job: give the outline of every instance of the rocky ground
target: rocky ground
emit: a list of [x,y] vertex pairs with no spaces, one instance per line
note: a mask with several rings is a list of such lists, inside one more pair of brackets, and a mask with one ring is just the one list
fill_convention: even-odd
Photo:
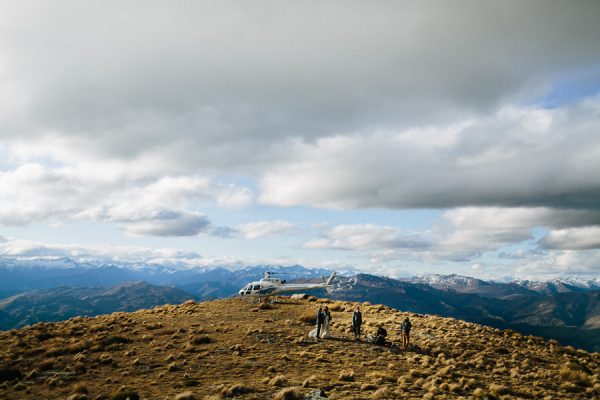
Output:
[[[401,320],[408,315],[413,323],[413,345],[406,352],[395,346],[383,347],[352,340],[350,332],[351,311],[357,303],[335,302],[323,299],[294,300],[280,297],[272,304],[258,304],[246,299],[231,299],[200,303],[190,302],[177,306],[170,305],[129,313],[115,313],[92,318],[76,318],[60,323],[46,323],[0,333],[0,399],[209,399],[232,398],[257,399],[321,399],[472,398],[591,399],[600,397],[600,355],[562,346],[555,342],[451,319],[411,314],[376,305],[362,305],[366,332],[372,332],[382,324],[395,340]],[[316,308],[326,302],[332,310],[334,338],[317,343],[307,337]]]

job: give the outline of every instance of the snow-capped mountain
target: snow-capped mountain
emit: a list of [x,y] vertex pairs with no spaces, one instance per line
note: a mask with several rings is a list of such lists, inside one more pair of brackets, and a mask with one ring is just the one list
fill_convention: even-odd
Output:
[[413,283],[425,284],[439,289],[465,287],[479,285],[486,285],[485,281],[476,278],[453,274],[449,275],[435,274],[430,274],[407,278],[401,278],[397,280]]
[[561,279],[556,279],[548,281],[539,281],[523,280],[515,281],[514,283],[520,286],[539,293],[547,294],[562,293],[577,292],[593,290],[600,290],[600,278],[592,279],[588,280],[576,278],[565,278]]

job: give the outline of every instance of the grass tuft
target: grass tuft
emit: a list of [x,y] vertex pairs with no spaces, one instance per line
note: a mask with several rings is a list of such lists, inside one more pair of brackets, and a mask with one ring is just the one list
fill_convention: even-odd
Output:
[[338,379],[342,381],[353,382],[355,379],[354,375],[354,371],[350,370],[345,370],[341,372],[338,378]]
[[283,375],[278,375],[269,380],[268,384],[271,386],[285,386],[288,382],[287,378]]
[[276,393],[273,399],[276,400],[302,400],[305,398],[301,388],[297,387],[289,387],[284,389],[283,389]]
[[174,400],[197,400],[200,398],[194,394],[194,393],[190,391],[186,391],[178,394],[174,397]]
[[250,393],[252,393],[256,390],[254,388],[242,385],[243,384],[235,384],[231,386],[223,389],[222,388],[221,394],[224,396],[229,397],[233,397],[242,395]]

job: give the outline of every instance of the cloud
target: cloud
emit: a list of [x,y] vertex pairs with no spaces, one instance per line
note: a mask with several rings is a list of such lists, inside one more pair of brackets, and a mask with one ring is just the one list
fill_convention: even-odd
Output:
[[165,210],[158,210],[148,215],[138,218],[116,221],[124,224],[124,228],[127,233],[134,235],[159,236],[194,236],[207,230],[211,224],[204,214],[181,211]]
[[281,220],[276,220],[274,221],[264,221],[252,222],[238,225],[235,227],[245,239],[255,239],[278,234],[290,233],[296,228],[292,223]]
[[[477,1],[449,2],[442,7],[424,2],[286,2],[250,4],[244,1],[210,3],[104,2],[96,4],[32,2],[14,3],[0,14],[0,217],[2,226],[89,220],[113,224],[133,235],[234,235],[234,228],[214,226],[202,210],[214,206],[232,211],[253,205],[255,193],[261,206],[301,206],[349,209],[450,209],[429,232],[408,232],[395,227],[345,224],[325,232],[305,246],[317,249],[352,249],[389,260],[411,251],[425,256],[462,260],[515,243],[532,242],[534,227],[545,227],[550,233],[538,245],[550,248],[590,248],[597,244],[580,236],[600,225],[600,184],[595,173],[600,169],[600,96],[599,3],[500,2],[483,6]],[[240,226],[247,238],[289,232],[285,226]]]
[[576,276],[584,278],[597,278],[600,267],[600,252],[596,251],[581,251],[566,250],[562,251],[549,251],[542,257],[537,256],[523,261],[514,267],[513,274],[521,279],[542,280],[553,279],[568,276]]
[[68,245],[52,243],[48,243],[12,238],[5,238],[0,243],[0,256],[21,259],[56,258],[66,257],[81,262],[119,263],[138,264],[150,264],[168,266],[188,267],[196,265],[202,261],[202,256],[195,252],[164,248],[154,248],[142,246],[89,245]]
[[[324,231],[319,238],[306,242],[303,247],[309,249],[331,249],[363,252],[378,262],[386,262],[417,257],[430,260],[471,261],[477,259],[487,252],[500,251],[499,257],[505,259],[523,259],[543,256],[543,249],[589,249],[600,248],[600,243],[595,239],[600,231],[597,226],[585,226],[599,216],[592,210],[561,210],[546,208],[531,208],[467,207],[447,210],[433,224],[431,229],[411,232],[397,227],[369,224],[339,225]],[[532,248],[516,252],[501,251],[505,246],[528,244]],[[550,232],[536,243],[534,233],[535,228],[544,228]]]
[[31,260],[39,265],[43,259],[50,261],[59,258],[68,258],[78,262],[120,264],[127,264],[133,267],[142,265],[171,267],[180,269],[202,267],[222,267],[234,269],[260,265],[292,266],[297,265],[313,268],[349,269],[346,264],[338,260],[326,260],[316,261],[308,259],[284,257],[270,258],[225,256],[217,257],[206,257],[194,251],[189,251],[171,248],[160,248],[141,246],[95,245],[67,245],[26,240],[0,236],[0,257],[22,260]]
[[136,235],[169,236],[188,236],[200,233],[213,233],[220,236],[225,235],[225,228],[214,228],[205,215],[197,211],[186,209],[186,207],[213,203],[222,207],[244,207],[252,200],[252,192],[247,188],[215,182],[208,178],[196,176],[167,176],[151,181],[132,179],[104,180],[98,173],[87,175],[85,170],[77,171],[70,167],[48,168],[40,164],[26,163],[12,170],[0,172],[0,223],[6,225],[23,225],[39,221],[62,222],[81,219],[117,223],[128,233]]
[[600,249],[600,226],[589,226],[585,227],[571,228],[566,229],[552,230],[540,240],[540,245],[545,248],[551,249],[572,250],[579,250]]
[[554,80],[576,79],[600,63],[597,20],[599,6],[593,2],[577,5],[504,3],[483,7],[476,2],[461,2],[440,8],[423,2],[393,3],[334,2],[325,4],[284,2],[277,4],[250,5],[243,1],[215,4],[188,2],[180,5],[134,2],[125,4],[116,1],[89,6],[71,2],[51,6],[43,2],[13,5],[2,14],[0,101],[5,105],[0,116],[0,132],[25,138],[51,136],[68,143],[68,151],[81,157],[131,159],[154,153],[164,163],[166,173],[175,173],[178,168],[259,173],[274,161],[285,159],[285,149],[290,138],[311,141],[341,133],[370,131],[379,126],[399,131],[426,123],[444,125],[486,113],[501,104],[535,100],[552,90]]
[[[600,66],[598,4],[564,5],[505,3],[483,8],[478,3],[463,2],[442,8],[423,3],[410,4],[349,2],[325,4],[286,3],[256,6],[237,1],[209,6],[203,3],[169,4],[104,3],[85,7],[75,2],[59,6],[38,2],[35,14],[25,3],[11,7],[0,17],[3,33],[0,43],[0,100],[10,105],[0,113],[0,142],[16,165],[46,161],[66,166],[75,177],[95,177],[97,181],[122,188],[134,180],[157,181],[166,176],[243,176],[260,182],[262,202],[271,206],[305,205],[341,208],[437,208],[470,206],[597,207],[600,189],[592,171],[599,169],[600,149],[596,139],[600,109],[598,97],[572,104],[568,100],[551,111],[535,104],[570,81],[600,88],[595,72]],[[249,203],[252,194],[233,188],[232,193],[214,196],[220,205],[237,208]]]
[[309,249],[326,249],[349,250],[399,249],[417,251],[427,248],[431,245],[425,235],[420,235],[408,232],[401,229],[388,226],[380,226],[372,224],[355,224],[353,225],[338,225],[323,234],[321,238],[312,240],[304,244],[303,247]]
[[600,127],[600,96],[577,103],[565,109],[547,110],[536,108],[503,108],[490,117],[476,118],[450,126],[434,126],[395,131],[382,131],[352,135],[339,135],[308,142],[297,141],[290,145],[289,160],[267,171],[262,177],[260,201],[265,204],[284,206],[307,204],[323,207],[344,208],[445,208],[470,206],[499,207],[600,208],[600,186],[594,171],[600,170],[600,146],[596,134]]

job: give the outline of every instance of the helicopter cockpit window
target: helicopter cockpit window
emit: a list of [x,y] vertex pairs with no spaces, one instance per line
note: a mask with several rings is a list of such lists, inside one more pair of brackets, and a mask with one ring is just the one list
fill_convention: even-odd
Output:
[[260,290],[261,289],[260,285],[255,285],[253,288],[253,290]]

